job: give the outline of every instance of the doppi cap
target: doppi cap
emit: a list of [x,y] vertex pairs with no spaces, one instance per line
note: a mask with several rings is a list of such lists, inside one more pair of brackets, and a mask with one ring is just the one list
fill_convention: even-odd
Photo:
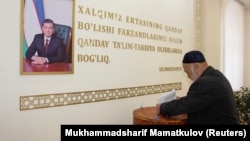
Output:
[[198,63],[205,62],[206,61],[204,55],[199,51],[189,51],[191,52],[187,52],[184,56],[182,63]]

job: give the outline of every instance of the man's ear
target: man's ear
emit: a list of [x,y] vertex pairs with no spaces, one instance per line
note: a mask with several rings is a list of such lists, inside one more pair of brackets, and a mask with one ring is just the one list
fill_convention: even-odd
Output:
[[200,71],[202,66],[201,67],[201,63],[194,63],[194,66],[195,70]]
[[194,63],[194,68],[197,69],[199,68],[199,63]]

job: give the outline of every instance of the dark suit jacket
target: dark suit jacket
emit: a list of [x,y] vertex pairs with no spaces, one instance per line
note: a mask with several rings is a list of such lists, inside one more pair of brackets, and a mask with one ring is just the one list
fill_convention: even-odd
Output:
[[65,48],[63,43],[61,39],[58,37],[54,35],[51,38],[49,43],[48,50],[47,54],[45,54],[44,39],[44,35],[42,34],[38,34],[34,37],[33,41],[29,47],[26,53],[26,59],[27,57],[30,61],[31,59],[31,58],[37,51],[37,55],[41,57],[47,57],[49,61],[49,63],[60,62],[64,61],[65,59]]
[[229,82],[223,74],[219,71],[214,69],[213,67],[209,66],[197,80],[192,83],[188,91],[187,96],[167,103],[162,103],[160,109],[160,113],[165,116],[168,115],[168,116],[188,113],[188,124],[198,124],[217,125],[221,125],[225,124],[232,125],[240,125],[238,113],[236,107],[235,97],[233,91]]

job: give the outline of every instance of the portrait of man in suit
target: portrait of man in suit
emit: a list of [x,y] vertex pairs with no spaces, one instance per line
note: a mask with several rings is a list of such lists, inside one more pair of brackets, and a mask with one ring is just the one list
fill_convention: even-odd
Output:
[[63,62],[65,57],[65,48],[62,40],[54,34],[55,32],[55,25],[52,19],[45,19],[42,24],[41,30],[42,28],[42,33],[36,34],[31,44],[26,52],[26,58],[33,62],[31,63],[34,64],[41,64],[48,63]]
[[[34,1],[30,0],[22,0],[22,6],[21,4],[23,10],[21,24],[22,28],[21,29],[21,43],[20,58],[21,56],[20,74],[72,74],[74,65],[73,61],[72,30],[72,23],[73,1],[68,1],[62,4],[64,6],[58,7],[57,12],[54,11],[53,7],[57,6],[60,1],[58,0],[55,1],[45,0]],[[63,17],[59,16],[59,13],[61,13],[64,12]]]

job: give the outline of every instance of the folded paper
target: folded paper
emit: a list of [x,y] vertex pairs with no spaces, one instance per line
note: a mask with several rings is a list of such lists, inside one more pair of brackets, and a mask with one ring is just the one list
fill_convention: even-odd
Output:
[[168,92],[163,95],[158,99],[158,103],[162,103],[171,101],[175,99],[176,99],[176,92],[174,88],[172,91]]

